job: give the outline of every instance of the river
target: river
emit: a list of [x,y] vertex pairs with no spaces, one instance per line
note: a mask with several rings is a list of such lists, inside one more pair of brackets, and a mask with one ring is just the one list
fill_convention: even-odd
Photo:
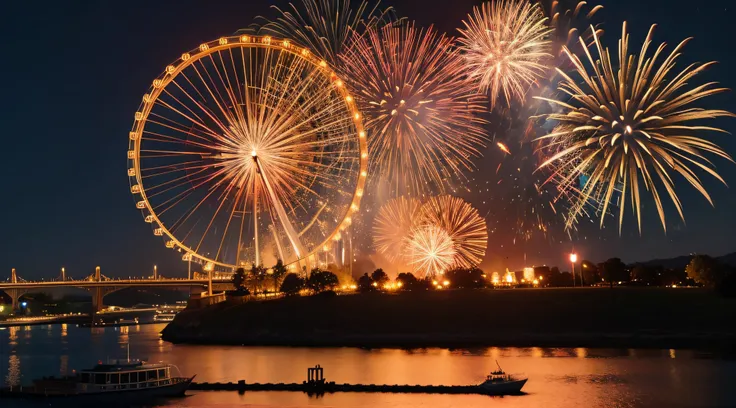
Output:
[[395,349],[238,347],[172,345],[161,340],[158,335],[164,324],[95,329],[64,325],[25,326],[0,330],[0,369],[3,384],[26,384],[36,377],[69,374],[75,369],[92,367],[98,360],[124,357],[129,342],[132,357],[174,363],[185,374],[197,374],[197,381],[299,382],[306,378],[306,368],[318,364],[325,368],[325,377],[331,381],[352,383],[465,385],[480,382],[498,360],[507,372],[526,374],[530,379],[524,389],[527,395],[502,397],[443,395],[384,394],[358,394],[342,393],[313,398],[301,393],[277,392],[255,392],[239,395],[234,392],[190,392],[190,397],[171,401],[169,406],[199,406],[312,407],[482,407],[727,407],[736,406],[736,360],[685,350],[505,348],[490,348],[459,350],[435,349],[399,350]]

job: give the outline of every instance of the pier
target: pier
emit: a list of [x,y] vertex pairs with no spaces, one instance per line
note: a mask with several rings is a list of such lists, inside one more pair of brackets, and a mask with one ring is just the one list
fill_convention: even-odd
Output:
[[[208,391],[236,391],[240,393],[263,391],[278,391],[303,392],[312,395],[321,395],[329,393],[347,392],[354,393],[402,393],[425,394],[465,394],[488,395],[499,395],[485,390],[477,385],[460,386],[456,385],[447,386],[437,385],[358,384],[326,382],[323,375],[323,368],[319,366],[308,368],[308,379],[301,383],[248,383],[244,380],[240,380],[236,383],[231,382],[223,383],[196,382],[191,384],[189,390]],[[516,394],[524,394],[520,392]]]

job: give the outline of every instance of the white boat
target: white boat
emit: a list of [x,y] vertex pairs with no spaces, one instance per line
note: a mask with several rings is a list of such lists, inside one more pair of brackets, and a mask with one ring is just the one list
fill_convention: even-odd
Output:
[[507,374],[501,368],[497,361],[498,370],[493,371],[489,374],[484,382],[479,385],[479,387],[484,394],[493,395],[500,395],[519,394],[528,379],[524,376]]
[[179,371],[174,365],[161,363],[153,364],[129,359],[120,361],[116,360],[105,363],[100,362],[93,368],[81,371],[75,376],[61,378],[47,377],[35,380],[32,386],[0,389],[0,397],[17,398],[27,400],[42,400],[49,403],[53,401],[78,404],[109,404],[127,406],[160,398],[183,396],[194,377],[172,376],[172,369]]

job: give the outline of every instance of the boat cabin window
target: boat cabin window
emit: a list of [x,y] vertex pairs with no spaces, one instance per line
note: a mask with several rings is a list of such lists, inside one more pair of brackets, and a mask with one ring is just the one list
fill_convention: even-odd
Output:
[[102,385],[106,384],[106,381],[105,374],[94,374],[94,384],[102,384]]
[[129,383],[131,382],[130,377],[130,373],[122,373],[121,376],[120,382],[123,383]]
[[88,373],[81,373],[81,377],[80,379],[82,383],[90,383],[90,374]]
[[163,379],[167,377],[166,376],[165,369],[159,369],[158,372],[158,377],[159,379]]

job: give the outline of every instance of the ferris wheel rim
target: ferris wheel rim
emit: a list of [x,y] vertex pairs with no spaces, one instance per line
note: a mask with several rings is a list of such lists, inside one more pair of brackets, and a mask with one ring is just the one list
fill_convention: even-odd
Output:
[[187,52],[166,67],[163,73],[154,79],[135,113],[133,126],[129,134],[128,163],[128,178],[131,192],[136,201],[136,207],[143,213],[144,218],[151,217],[151,223],[154,229],[154,235],[165,237],[167,248],[180,250],[190,260],[197,260],[204,264],[229,269],[234,269],[240,266],[224,262],[202,255],[176,237],[164,224],[153,208],[147,196],[141,174],[141,162],[140,151],[145,125],[155,103],[166,87],[186,68],[205,57],[219,51],[237,48],[262,48],[282,52],[286,52],[311,64],[334,84],[347,110],[351,115],[356,134],[350,136],[357,141],[359,162],[356,186],[351,199],[335,228],[325,239],[305,254],[299,254],[294,264],[314,255],[334,241],[339,240],[343,231],[352,224],[352,217],[359,209],[366,183],[368,168],[368,158],[367,137],[363,122],[363,117],[354,99],[343,84],[342,80],[324,59],[319,58],[307,48],[296,45],[290,40],[271,36],[243,35],[234,35],[203,43]]

